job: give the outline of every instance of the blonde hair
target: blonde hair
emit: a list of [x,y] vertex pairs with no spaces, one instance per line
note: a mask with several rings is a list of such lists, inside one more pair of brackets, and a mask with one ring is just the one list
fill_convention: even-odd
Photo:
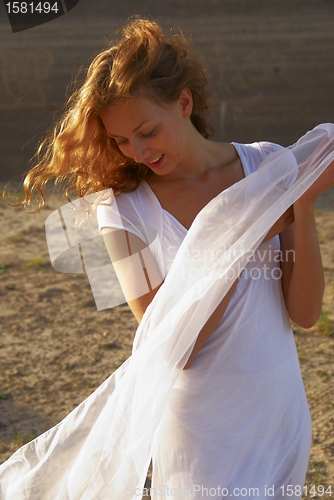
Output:
[[40,145],[36,155],[37,164],[27,173],[24,182],[25,200],[20,204],[29,205],[34,189],[42,196],[39,208],[45,207],[45,198],[42,190],[49,180],[54,179],[56,183],[67,184],[66,194],[69,199],[69,192],[74,189],[79,197],[111,187],[115,194],[136,189],[140,181],[150,174],[150,169],[144,165],[124,156],[118,148],[116,142],[107,135],[99,115],[118,100],[130,98],[138,94],[140,88],[145,88],[151,98],[160,104],[166,104],[177,100],[185,87],[189,88],[193,98],[193,110],[190,118],[197,130],[205,137],[212,135],[213,129],[207,123],[206,118],[208,110],[208,75],[192,43],[186,40],[182,34],[165,35],[159,25],[153,21],[137,18],[121,29],[121,39],[96,56],[89,68],[83,84],[69,99],[67,110],[52,132]]

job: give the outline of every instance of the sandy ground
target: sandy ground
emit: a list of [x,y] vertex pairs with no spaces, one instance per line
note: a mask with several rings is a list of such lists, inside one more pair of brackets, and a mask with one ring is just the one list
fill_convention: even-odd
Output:
[[[126,304],[98,313],[86,275],[80,274],[60,274],[51,267],[45,237],[44,220],[54,209],[53,201],[45,211],[30,216],[17,209],[9,209],[1,199],[0,206],[0,218],[2,230],[0,246],[0,329],[0,462],[4,461],[19,447],[55,424],[64,417],[95,389],[129,356],[136,326],[136,322]],[[312,489],[306,498],[332,498],[334,494],[334,279],[334,256],[333,251],[334,229],[334,190],[318,201],[316,213],[326,281],[326,287],[322,317],[315,327],[307,331],[295,327],[295,338],[298,350],[304,382],[313,419],[313,443],[306,483],[309,490],[315,485],[315,491],[322,491],[319,485],[332,486],[332,494],[312,494]]]

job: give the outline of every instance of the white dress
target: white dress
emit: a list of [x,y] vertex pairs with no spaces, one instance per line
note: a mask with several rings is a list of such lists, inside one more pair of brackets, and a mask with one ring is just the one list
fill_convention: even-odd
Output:
[[[309,459],[311,439],[311,419],[300,370],[297,352],[282,293],[280,274],[280,242],[277,236],[260,245],[242,273],[240,280],[223,317],[215,331],[196,357],[190,369],[182,372],[172,390],[155,442],[151,498],[184,498],[196,500],[207,498],[219,499],[240,496],[244,498],[284,498],[289,484],[290,498],[301,498]],[[151,226],[158,232],[160,245],[151,248],[162,277],[167,274],[174,257],[187,232],[186,228],[162,207],[147,183],[143,181],[135,192],[123,194],[116,198],[123,226],[140,235],[133,227]],[[257,143],[249,145],[234,144],[241,159],[246,176],[255,171],[264,158],[280,147],[269,143]],[[98,211],[99,228],[116,225],[108,216],[108,208]]]

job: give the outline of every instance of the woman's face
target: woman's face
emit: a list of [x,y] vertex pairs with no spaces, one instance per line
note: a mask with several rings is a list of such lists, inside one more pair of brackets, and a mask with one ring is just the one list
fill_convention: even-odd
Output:
[[101,114],[102,121],[109,136],[115,140],[120,150],[125,156],[133,159],[138,163],[146,164],[156,175],[165,175],[173,170],[182,160],[186,151],[189,129],[192,125],[189,118],[192,110],[192,98],[190,90],[186,89],[181,94],[179,100],[163,106],[158,104],[147,96],[140,95],[112,106]]

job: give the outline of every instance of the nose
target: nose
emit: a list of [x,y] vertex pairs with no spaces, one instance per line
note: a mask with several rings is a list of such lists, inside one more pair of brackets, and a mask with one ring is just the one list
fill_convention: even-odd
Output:
[[139,141],[134,141],[131,146],[132,150],[132,154],[133,158],[137,163],[142,163],[145,158],[147,154],[147,149],[143,147],[142,143]]

